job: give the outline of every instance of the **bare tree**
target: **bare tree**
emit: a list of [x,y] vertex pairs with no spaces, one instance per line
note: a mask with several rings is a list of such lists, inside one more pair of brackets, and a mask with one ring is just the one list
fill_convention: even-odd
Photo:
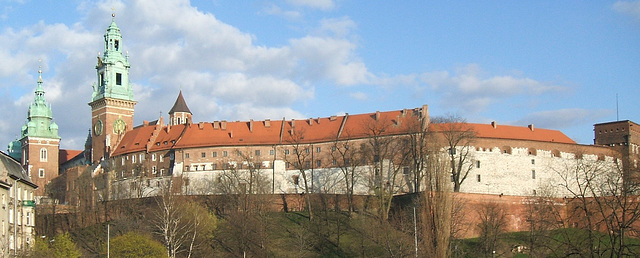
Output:
[[409,156],[407,153],[407,147],[409,140],[405,137],[394,135],[389,135],[389,131],[392,125],[390,121],[386,120],[377,120],[363,125],[368,135],[365,143],[361,145],[362,150],[364,154],[363,157],[369,165],[370,171],[371,189],[374,189],[378,204],[379,219],[383,221],[387,220],[390,209],[393,196],[397,191],[398,176],[407,165]]
[[362,150],[356,145],[354,141],[348,139],[346,140],[335,141],[331,147],[330,156],[332,160],[332,165],[337,167],[340,171],[344,179],[345,192],[347,199],[349,216],[354,210],[354,202],[353,198],[354,194],[354,188],[360,176],[359,169],[362,164],[363,158]]
[[506,229],[506,216],[504,210],[495,203],[487,203],[482,205],[478,212],[479,221],[478,228],[480,235],[480,244],[481,250],[486,257],[491,257],[497,249],[498,241],[500,236]]
[[556,171],[561,179],[560,185],[568,195],[569,214],[567,219],[571,226],[579,228],[584,234],[565,236],[562,243],[565,247],[568,254],[576,254],[590,256],[600,256],[604,255],[618,257],[639,255],[636,245],[626,239],[627,235],[637,236],[638,232],[637,224],[640,217],[640,202],[636,201],[640,190],[639,181],[634,179],[631,175],[627,175],[628,170],[622,168],[619,159],[598,158],[592,155],[579,155],[575,160],[563,162]]
[[162,195],[156,198],[158,209],[156,213],[156,219],[154,225],[157,231],[163,239],[163,243],[167,251],[167,256],[172,258],[176,257],[182,245],[188,241],[189,237],[187,230],[187,226],[184,222],[180,212],[179,203],[176,196],[172,192],[172,180],[169,180],[162,191]]
[[426,183],[426,188],[424,202],[423,216],[422,220],[424,249],[423,252],[427,257],[449,257],[450,241],[452,234],[452,215],[453,201],[448,173],[449,172],[446,155],[436,152],[432,152],[427,156],[428,160],[425,165]]
[[454,184],[454,192],[459,192],[461,184],[465,181],[470,172],[473,168],[471,146],[476,137],[476,133],[470,125],[466,123],[466,120],[456,115],[449,115],[444,117],[437,117],[432,119],[431,121],[434,126],[434,130],[438,131],[440,136],[442,137],[443,147],[448,151],[450,162],[452,180]]
[[294,127],[293,125],[287,141],[293,149],[292,148],[292,153],[287,154],[285,150],[284,156],[287,162],[299,171],[302,177],[304,186],[305,199],[309,216],[309,220],[313,220],[313,213],[310,193],[312,190],[310,187],[310,180],[307,175],[307,173],[312,167],[313,160],[312,153],[313,152],[311,144],[307,144],[303,142],[305,133],[303,130],[294,131]]

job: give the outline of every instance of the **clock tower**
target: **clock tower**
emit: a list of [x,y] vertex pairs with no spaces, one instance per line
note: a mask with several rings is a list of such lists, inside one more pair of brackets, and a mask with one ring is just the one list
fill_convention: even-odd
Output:
[[104,34],[104,52],[102,56],[98,54],[96,67],[97,73],[97,83],[94,83],[93,88],[92,100],[89,104],[92,110],[92,162],[95,163],[108,158],[119,141],[126,131],[131,130],[133,125],[134,107],[136,103],[133,97],[132,85],[129,80],[129,69],[128,54],[123,56],[122,49],[122,36],[118,27],[115,22],[115,14],[113,14],[111,23]]

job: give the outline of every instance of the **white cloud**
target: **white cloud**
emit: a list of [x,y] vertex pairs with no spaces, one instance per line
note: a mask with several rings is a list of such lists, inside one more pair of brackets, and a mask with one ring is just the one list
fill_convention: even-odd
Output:
[[302,13],[295,11],[287,11],[274,4],[270,4],[266,6],[259,12],[261,13],[282,17],[286,18],[284,19],[294,20],[298,19],[302,17]]
[[354,50],[356,47],[354,43],[344,39],[327,38],[308,36],[303,38],[290,40],[293,54],[299,61],[299,65],[304,73],[305,77],[314,80],[329,79],[333,80],[340,85],[349,85],[370,83],[373,76],[367,69],[365,64],[354,57]]
[[572,108],[570,109],[564,109],[543,111],[531,113],[513,123],[516,125],[522,125],[535,124],[536,127],[545,128],[561,129],[583,124],[592,124],[611,114],[612,110],[592,110],[577,108]]
[[640,19],[640,1],[619,1],[615,3],[614,3],[612,7],[613,9],[614,10],[620,13],[626,14],[635,18],[636,19]]
[[546,82],[542,82],[529,78],[516,77],[512,75],[490,76],[484,75],[482,70],[477,64],[471,64],[460,69],[453,75],[446,71],[442,71],[423,73],[418,77],[420,81],[436,92],[443,94],[443,105],[448,106],[454,106],[460,108],[468,112],[476,112],[483,109],[499,100],[517,96],[529,96],[538,95],[550,92],[556,92],[563,91],[565,88]]
[[291,4],[297,6],[301,6],[316,9],[325,10],[329,10],[335,8],[335,4],[333,0],[287,0],[287,2]]

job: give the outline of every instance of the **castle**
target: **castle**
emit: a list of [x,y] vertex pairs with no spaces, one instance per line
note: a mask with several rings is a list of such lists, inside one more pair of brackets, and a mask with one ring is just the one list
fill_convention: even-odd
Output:
[[[165,124],[163,118],[137,126],[133,124],[135,102],[129,77],[128,54],[123,54],[121,33],[113,18],[104,35],[104,52],[97,59],[97,78],[89,104],[91,111],[91,130],[83,151],[59,150],[58,126],[53,122],[51,108],[46,102],[42,78],[38,79],[34,102],[29,108],[27,124],[23,125],[21,138],[9,144],[9,154],[20,162],[39,189],[34,193],[40,197],[52,196],[65,203],[79,204],[79,191],[91,191],[91,202],[158,195],[169,179],[174,183],[173,190],[185,194],[214,194],[248,192],[277,194],[286,193],[334,193],[371,194],[378,189],[386,189],[393,194],[409,193],[423,190],[424,181],[416,168],[406,159],[408,147],[416,134],[435,131],[441,141],[447,132],[470,131],[473,135],[463,144],[442,144],[452,160],[456,159],[463,172],[452,175],[452,187],[461,192],[503,195],[532,196],[544,192],[557,197],[566,195],[568,189],[557,186],[563,178],[558,172],[568,162],[581,159],[613,165],[621,163],[624,167],[636,167],[640,151],[640,125],[630,121],[619,121],[594,125],[594,145],[579,145],[560,131],[524,126],[501,125],[496,122],[485,124],[452,123],[432,124],[427,106],[393,111],[302,119],[195,122],[181,90]],[[82,175],[95,179],[90,186],[78,183]],[[343,171],[349,169],[354,177],[346,180]],[[57,181],[60,191],[48,185]]]

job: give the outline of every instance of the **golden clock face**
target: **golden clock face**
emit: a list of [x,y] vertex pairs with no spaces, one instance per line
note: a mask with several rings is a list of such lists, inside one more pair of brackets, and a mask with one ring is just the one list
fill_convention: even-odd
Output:
[[126,128],[126,124],[123,120],[119,118],[114,123],[113,130],[115,134],[121,134],[125,132]]
[[103,127],[104,127],[102,120],[98,119],[96,123],[94,125],[94,134],[97,136],[101,135],[103,131]]

